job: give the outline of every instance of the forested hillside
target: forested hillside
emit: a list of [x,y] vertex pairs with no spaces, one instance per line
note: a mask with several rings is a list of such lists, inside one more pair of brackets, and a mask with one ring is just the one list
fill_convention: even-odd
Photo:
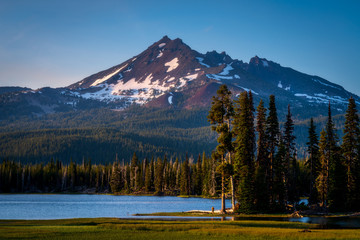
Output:
[[[0,121],[0,161],[5,159],[31,163],[47,162],[52,158],[61,160],[65,163],[69,163],[71,157],[76,163],[89,158],[96,163],[105,163],[114,162],[116,155],[122,160],[129,161],[133,153],[137,152],[139,158],[150,157],[155,154],[166,155],[170,157],[188,152],[189,156],[195,156],[200,152],[204,151],[209,155],[216,145],[216,135],[211,132],[209,123],[206,118],[209,110],[204,108],[190,110],[169,108],[165,109],[147,108],[134,106],[127,110],[121,111],[115,111],[107,109],[99,109],[51,114],[38,117],[27,117]],[[305,145],[307,138],[307,130],[310,120],[295,122],[295,131],[298,155],[301,159],[306,154]],[[319,134],[326,122],[326,117],[319,117],[314,119]],[[344,115],[334,116],[334,122],[337,129],[341,129],[344,123]],[[342,131],[338,130],[338,136],[342,137]],[[285,119],[280,118],[280,127]]]
[[[110,192],[123,194],[192,195],[210,196],[223,198],[221,212],[225,213],[225,197],[232,197],[232,209],[245,213],[274,211],[279,212],[285,211],[298,203],[301,196],[306,196],[316,211],[354,211],[360,209],[359,200],[360,179],[359,162],[359,120],[354,99],[350,98],[344,126],[337,130],[329,103],[328,116],[324,119],[318,119],[318,125],[325,121],[320,134],[313,120],[304,123],[297,129],[304,132],[306,159],[301,159],[298,154],[294,123],[289,104],[285,123],[280,126],[277,114],[275,95],[270,95],[268,107],[261,101],[255,110],[251,92],[243,92],[234,102],[231,98],[231,92],[222,84],[213,100],[211,109],[207,115],[211,127],[198,127],[192,111],[167,114],[149,109],[141,115],[131,116],[132,112],[115,113],[122,117],[121,123],[135,119],[140,120],[129,123],[137,127],[138,134],[114,127],[110,128],[98,127],[78,129],[67,128],[30,130],[3,134],[0,140],[2,145],[8,144],[14,148],[3,148],[11,151],[21,153],[20,158],[28,159],[28,163],[3,159],[0,165],[0,192]],[[170,124],[172,116],[178,116],[174,121],[181,118],[193,119],[177,129]],[[154,125],[159,126],[149,138],[141,134],[142,130]],[[209,155],[204,150],[201,158],[201,146],[209,146]],[[217,144],[212,145],[207,141],[217,137]],[[147,122],[147,117],[153,115],[160,117]],[[172,131],[180,131],[175,137],[168,135]],[[340,141],[338,134],[339,130],[345,132]],[[41,163],[46,157],[51,159],[47,164]],[[343,117],[338,117],[339,124],[343,121]],[[39,155],[30,158],[32,152]],[[132,154],[132,158],[121,157]],[[25,150],[31,148],[31,154]],[[189,152],[182,149],[192,149]],[[136,150],[131,152],[134,145]]]

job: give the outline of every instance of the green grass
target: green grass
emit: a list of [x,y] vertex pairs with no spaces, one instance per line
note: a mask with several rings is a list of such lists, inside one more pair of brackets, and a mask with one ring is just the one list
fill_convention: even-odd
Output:
[[140,214],[133,214],[136,216],[169,216],[190,217],[223,217],[252,218],[269,218],[267,219],[276,218],[285,218],[290,216],[290,214],[281,214],[283,213],[275,214],[241,214],[233,213],[235,214],[230,213],[224,214],[217,213],[211,214],[213,213],[193,212],[156,212],[158,213]]
[[[169,239],[173,240],[182,239],[270,239],[360,239],[360,230],[329,230],[316,229],[316,225],[288,222],[264,221],[166,221],[144,220],[129,220],[106,218],[96,218],[94,219],[43,220],[0,220],[0,239],[49,239],[53,240],[60,239],[145,239]],[[304,232],[304,229],[310,229],[310,232]]]

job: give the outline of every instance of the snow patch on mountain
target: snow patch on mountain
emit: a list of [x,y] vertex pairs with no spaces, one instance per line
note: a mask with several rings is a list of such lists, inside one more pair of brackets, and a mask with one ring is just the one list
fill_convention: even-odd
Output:
[[216,81],[229,80],[234,79],[234,77],[232,76],[223,76],[215,74],[206,74],[206,75],[208,78],[218,80]]
[[90,87],[95,86],[102,83],[103,82],[107,80],[113,76],[118,73],[128,65],[126,63],[126,65],[114,71],[114,72],[107,75],[101,78],[96,80],[89,86],[92,86]]
[[161,43],[157,46],[160,48],[162,48],[167,44],[165,43]]
[[170,91],[170,96],[168,97],[168,101],[171,106],[173,103],[172,99],[173,101],[173,96],[171,92]]
[[313,102],[326,104],[330,102],[329,101],[339,104],[347,104],[347,100],[339,96],[330,96],[323,94],[319,93],[317,94],[313,94],[316,96],[311,96],[307,94],[299,93],[295,93],[297,94],[293,94],[297,97],[305,97],[309,102]]
[[175,77],[172,77],[167,80],[166,79],[167,84],[169,82],[171,82],[175,80]]
[[197,78],[198,77],[198,73],[194,73],[196,74],[188,75],[184,78],[187,79],[189,81],[191,81]]
[[231,63],[229,64],[223,69],[221,73],[218,74],[221,75],[229,75],[229,73],[231,70],[235,70],[234,69],[231,65],[233,64]]
[[163,52],[160,52],[156,58],[159,58],[163,56]]
[[210,66],[204,63],[203,64],[204,58],[198,57],[195,58],[199,61],[200,64],[208,68],[210,68]]
[[95,92],[80,94],[78,95],[81,96],[82,98],[89,99],[93,99],[103,101],[113,101],[120,100],[124,97],[123,96],[115,95],[111,94],[112,89],[109,85],[105,83],[106,84],[102,84],[99,86],[103,88],[96,92]]
[[336,89],[340,90],[342,89],[336,86],[331,85],[323,82],[318,79],[312,78],[312,80],[321,84],[325,86],[331,87]]
[[277,86],[280,88],[284,87],[282,85],[280,80]]
[[104,83],[97,86],[100,89],[97,91],[86,93],[80,94],[81,97],[88,99],[94,99],[107,102],[125,99],[129,102],[127,103],[135,102],[139,104],[143,104],[153,98],[158,97],[170,90],[170,88],[178,87],[185,85],[187,81],[195,79],[197,76],[197,74],[187,76],[183,79],[184,83],[179,83],[173,82],[167,86],[164,86],[160,80],[153,81],[153,76],[151,72],[143,81],[138,81],[134,77],[126,82],[120,80],[115,84],[110,84]]
[[179,66],[178,59],[177,57],[175,58],[169,62],[165,63],[165,66],[168,67],[167,72],[169,72],[175,69]]
[[240,79],[240,76],[236,74],[233,76],[237,79]]
[[197,78],[198,76],[197,72],[196,74],[188,75],[180,78],[179,81],[179,82],[176,87],[178,89],[184,87],[188,81],[191,81]]

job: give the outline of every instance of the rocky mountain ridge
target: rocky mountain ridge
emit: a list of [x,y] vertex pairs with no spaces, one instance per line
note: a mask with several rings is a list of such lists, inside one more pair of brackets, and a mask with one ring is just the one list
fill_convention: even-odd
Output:
[[192,49],[180,39],[172,40],[166,36],[138,55],[118,65],[92,75],[65,88],[42,88],[37,90],[25,89],[0,92],[1,111],[4,113],[3,118],[19,115],[38,115],[83,109],[106,108],[117,110],[125,109],[133,104],[143,105],[149,107],[164,107],[189,109],[196,108],[210,108],[211,97],[215,95],[220,84],[226,84],[236,97],[240,92],[251,90],[254,96],[255,104],[261,99],[267,101],[269,94],[275,94],[280,115],[286,112],[287,104],[291,105],[295,118],[304,119],[313,116],[325,115],[327,110],[326,105],[331,102],[334,114],[340,114],[345,112],[348,98],[352,95],[359,104],[359,97],[347,91],[339,85],[330,82],[320,77],[305,74],[266,59],[255,56],[248,63],[232,58],[224,52],[220,53],[213,51],[202,54]]

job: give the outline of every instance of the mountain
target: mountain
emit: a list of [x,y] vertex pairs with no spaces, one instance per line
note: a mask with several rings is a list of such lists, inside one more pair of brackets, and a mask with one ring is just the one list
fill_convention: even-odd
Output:
[[359,97],[347,91],[342,87],[317,76],[308,75],[263,58],[256,56],[250,59],[249,64],[232,58],[224,52],[220,53],[214,51],[203,54],[193,50],[180,39],[171,40],[166,36],[138,55],[118,65],[92,75],[67,87],[54,89],[50,88],[43,88],[35,90],[27,89],[5,92],[4,88],[0,89],[0,110],[4,113],[1,118],[6,118],[15,115],[38,115],[75,110],[92,109],[97,108],[124,109],[133,104],[139,104],[148,107],[171,107],[181,109],[188,109],[204,107],[209,108],[212,96],[216,94],[219,84],[227,84],[235,96],[242,91],[251,89],[256,103],[261,99],[267,101],[270,94],[276,95],[279,114],[285,114],[287,105],[291,105],[294,116],[299,120],[326,114],[326,105],[331,102],[334,114],[341,114],[345,111],[348,98],[352,95],[358,103],[360,101]]
[[68,87],[69,93],[86,99],[90,99],[108,103],[112,105],[115,103],[115,108],[123,108],[133,103],[142,104],[153,107],[166,107],[172,105],[179,108],[210,107],[211,97],[215,94],[219,84],[227,84],[235,96],[242,91],[251,89],[256,99],[268,99],[269,94],[275,94],[282,113],[286,108],[287,104],[291,104],[296,117],[301,119],[326,113],[324,106],[331,101],[334,113],[344,113],[348,99],[351,95],[359,102],[359,97],[347,91],[342,87],[317,76],[311,76],[280,65],[264,58],[253,57],[248,64],[232,58],[224,52],[220,53],[214,51],[202,54],[193,50],[179,39],[172,40],[165,36],[142,53],[121,64],[90,76]]
[[211,132],[206,117],[210,107],[212,98],[221,84],[227,84],[235,97],[243,91],[252,91],[256,106],[261,98],[267,106],[269,94],[275,94],[279,121],[284,121],[289,103],[297,124],[295,128],[299,156],[303,156],[307,130],[307,119],[311,117],[317,118],[318,132],[322,129],[330,100],[333,114],[338,114],[337,126],[344,124],[342,115],[346,111],[348,97],[353,96],[359,105],[360,98],[341,87],[320,77],[308,75],[266,59],[255,56],[248,63],[232,58],[224,52],[211,51],[203,54],[193,50],[180,39],[171,40],[166,36],[141,53],[120,64],[94,74],[68,86],[60,88],[41,88],[35,90],[17,87],[0,87],[0,159],[14,159],[34,162],[45,161],[53,157],[66,161],[71,158],[76,161],[91,157],[94,162],[106,162],[113,161],[116,155],[119,159],[129,159],[135,150],[140,157],[165,154],[170,157],[186,153],[195,156],[203,151],[209,154],[216,144],[215,135]]

